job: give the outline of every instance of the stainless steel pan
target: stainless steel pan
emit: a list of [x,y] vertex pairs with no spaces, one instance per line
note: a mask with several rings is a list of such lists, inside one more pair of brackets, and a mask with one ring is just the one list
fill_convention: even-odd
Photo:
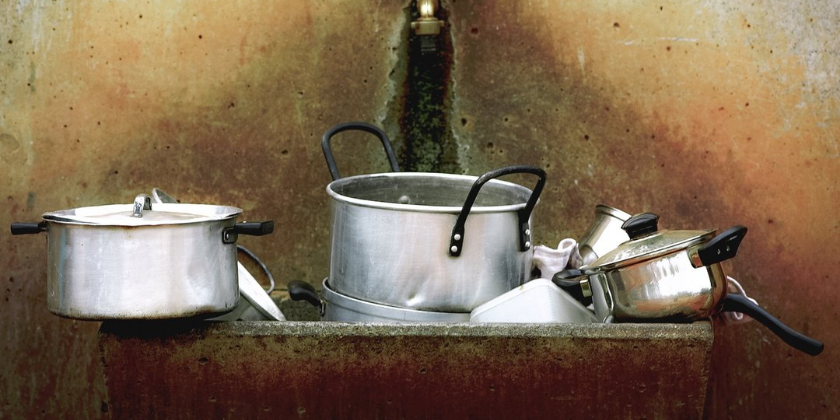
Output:
[[735,226],[718,235],[714,230],[692,231],[658,230],[658,215],[646,213],[631,217],[622,226],[630,239],[581,270],[566,270],[555,275],[553,279],[557,284],[582,298],[591,297],[598,319],[602,321],[614,320],[697,319],[727,311],[738,312],[749,315],[763,324],[791,346],[812,355],[822,352],[824,344],[789,328],[744,296],[727,293],[727,278],[721,262],[734,257],[747,231],[747,227]]

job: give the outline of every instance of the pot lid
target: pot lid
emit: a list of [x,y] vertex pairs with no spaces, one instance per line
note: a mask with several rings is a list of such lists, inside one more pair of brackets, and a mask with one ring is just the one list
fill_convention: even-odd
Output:
[[651,213],[643,213],[629,218],[621,227],[630,235],[630,240],[621,244],[615,249],[593,262],[589,267],[595,269],[611,269],[631,265],[683,250],[691,246],[709,241],[715,236],[715,230],[657,230],[659,216]]
[[184,224],[222,220],[241,214],[242,210],[235,207],[198,204],[164,203],[152,203],[148,195],[142,194],[135,199],[135,204],[121,204],[86,207],[45,213],[41,216],[46,220],[63,223],[104,226],[151,226]]

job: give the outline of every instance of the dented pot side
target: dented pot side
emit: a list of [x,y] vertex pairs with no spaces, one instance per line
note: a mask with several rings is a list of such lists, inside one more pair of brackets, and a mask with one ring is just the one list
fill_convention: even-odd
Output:
[[235,216],[223,220],[166,226],[95,226],[49,221],[47,229],[48,293],[48,307],[53,314],[76,319],[162,319],[228,312],[233,309],[239,298],[236,265],[236,243],[223,243],[223,231],[234,226]]

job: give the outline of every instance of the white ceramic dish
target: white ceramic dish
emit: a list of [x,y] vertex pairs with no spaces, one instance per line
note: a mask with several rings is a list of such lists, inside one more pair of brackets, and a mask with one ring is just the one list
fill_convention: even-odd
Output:
[[527,323],[592,323],[597,321],[593,313],[548,279],[535,279],[479,306],[472,311],[470,317],[470,322]]

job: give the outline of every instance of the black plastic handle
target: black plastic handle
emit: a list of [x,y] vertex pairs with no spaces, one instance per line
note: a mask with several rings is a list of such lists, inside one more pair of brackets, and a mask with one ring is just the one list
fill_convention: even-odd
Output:
[[450,236],[449,256],[458,257],[461,253],[463,246],[465,226],[466,220],[482,186],[492,179],[502,176],[517,173],[537,175],[539,179],[525,207],[518,212],[520,235],[520,251],[527,251],[531,246],[531,242],[529,223],[530,216],[534,208],[546,181],[546,172],[539,168],[527,165],[515,165],[490,171],[480,176],[473,185],[467,197]]
[[747,228],[739,225],[730,228],[720,234],[697,250],[697,255],[704,266],[708,266],[735,257],[740,244],[747,232]]
[[578,269],[568,269],[556,273],[552,278],[552,282],[585,306],[587,306],[592,303],[592,296],[585,297],[581,285],[581,279],[584,275],[582,271]]
[[373,134],[378,137],[383,146],[393,172],[400,172],[399,166],[388,136],[379,128],[373,125],[362,122],[347,122],[335,126],[331,128],[323,135],[321,144],[325,158],[333,180],[341,179],[333,155],[330,145],[331,138],[335,135],[342,132],[350,130],[358,130]]
[[632,240],[643,237],[655,233],[658,229],[658,224],[659,216],[652,213],[643,213],[632,216],[623,223],[621,227],[628,235],[631,241]]
[[234,226],[223,229],[223,243],[228,244],[236,243],[239,234],[254,236],[263,236],[272,233],[274,229],[274,221],[263,221],[261,222],[243,222],[234,224]]
[[824,343],[804,335],[790,328],[743,295],[733,294],[728,294],[720,301],[720,312],[739,312],[748,315],[761,323],[769,329],[786,343],[796,349],[813,356],[819,355],[824,349]]
[[296,280],[288,283],[287,287],[290,299],[296,301],[302,300],[307,302],[318,308],[322,317],[324,314],[324,303],[315,289],[311,284],[301,281]]
[[12,235],[37,234],[46,231],[48,225],[46,221],[40,222],[13,222],[10,227]]
[[245,235],[258,236],[262,236],[273,233],[274,229],[274,222],[270,220],[269,221],[255,222],[246,222],[236,223],[233,228],[236,233]]

